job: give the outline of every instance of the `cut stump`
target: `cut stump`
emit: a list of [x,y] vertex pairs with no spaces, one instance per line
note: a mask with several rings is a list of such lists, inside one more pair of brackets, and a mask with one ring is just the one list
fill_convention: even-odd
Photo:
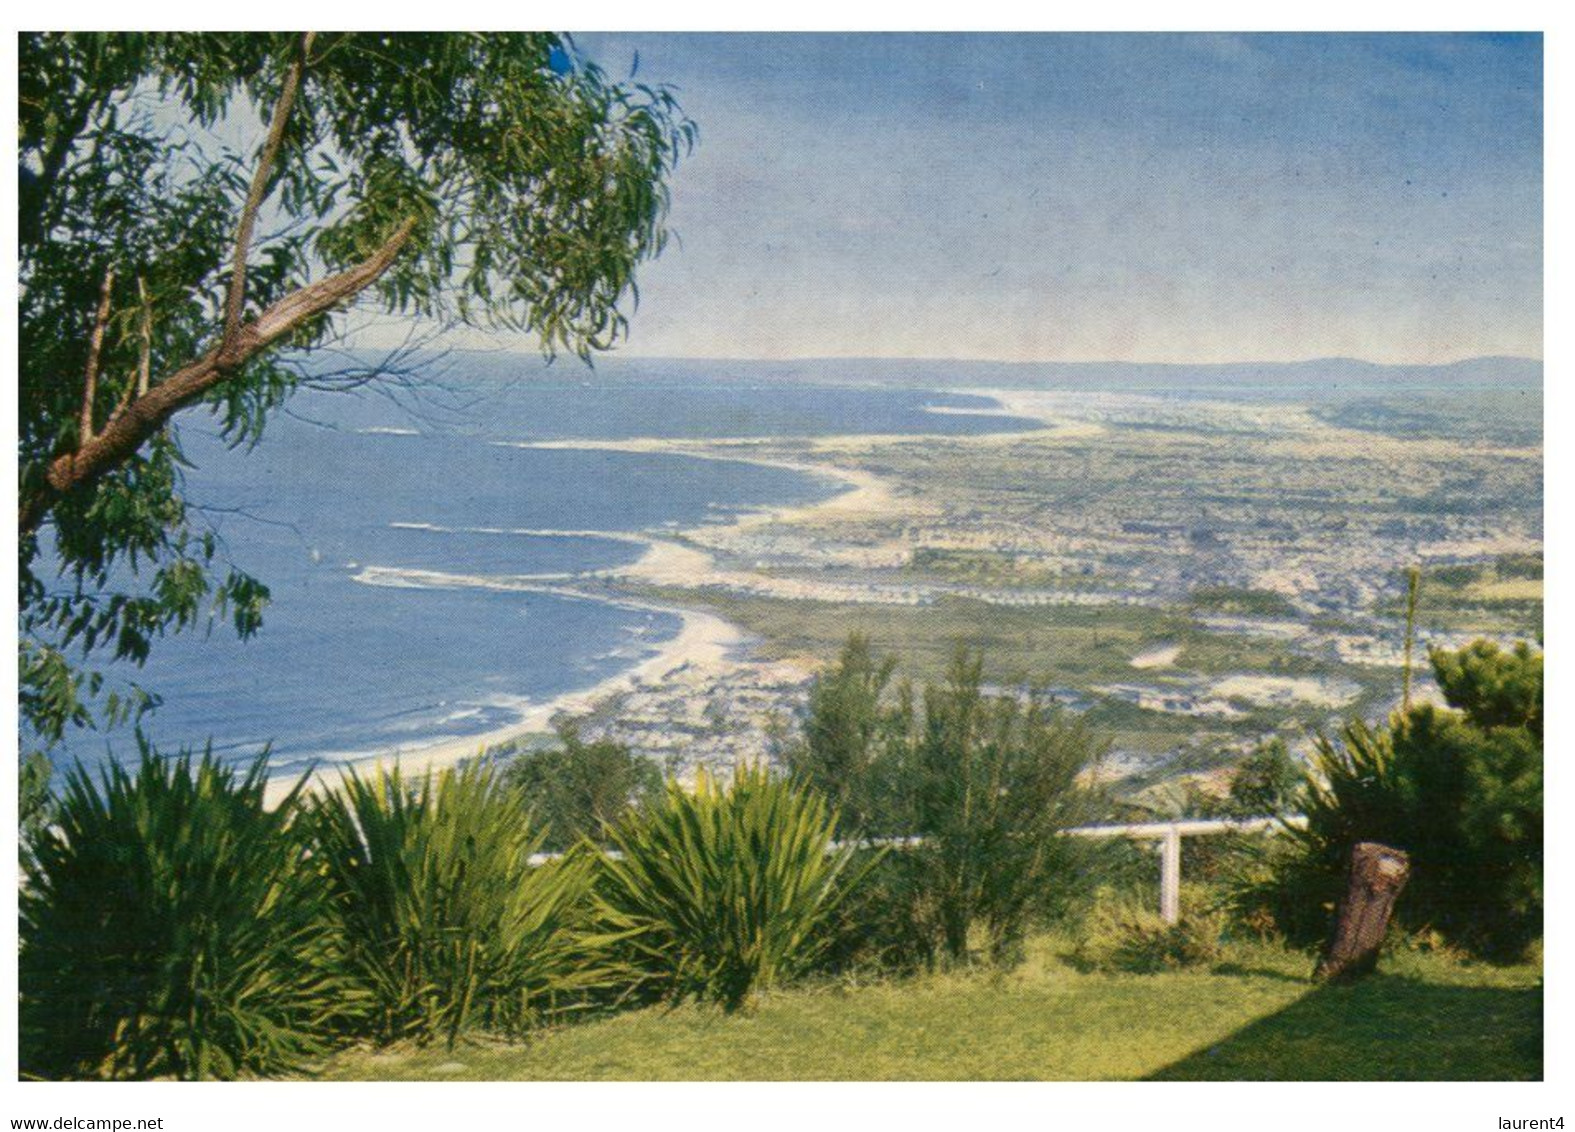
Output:
[[1358,977],[1373,971],[1397,898],[1408,880],[1410,869],[1409,857],[1404,851],[1372,842],[1360,842],[1352,847],[1346,889],[1340,901],[1334,926],[1314,973],[1317,979],[1338,979]]

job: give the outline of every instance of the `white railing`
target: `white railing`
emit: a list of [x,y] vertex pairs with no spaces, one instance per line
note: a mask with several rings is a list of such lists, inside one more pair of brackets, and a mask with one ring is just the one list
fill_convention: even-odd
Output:
[[[1182,837],[1237,832],[1268,832],[1282,827],[1301,828],[1307,823],[1303,814],[1248,819],[1193,819],[1151,823],[1120,824],[1073,827],[1062,831],[1067,836],[1095,838],[1125,837],[1135,840],[1157,840],[1161,862],[1160,879],[1160,911],[1165,922],[1175,924],[1180,918],[1181,843]],[[861,847],[905,847],[923,844],[923,837],[872,838],[857,843]],[[541,864],[561,856],[555,853],[537,853],[530,858],[532,864]],[[834,842],[827,849],[832,852],[842,847],[842,843]],[[605,851],[610,856],[622,856],[615,851]]]
[[[1167,923],[1177,923],[1180,915],[1181,844],[1182,837],[1237,832],[1266,832],[1285,827],[1302,828],[1307,823],[1303,815],[1242,819],[1188,819],[1164,822],[1099,825],[1074,827],[1061,831],[1068,836],[1099,838],[1127,837],[1133,840],[1157,840],[1161,861],[1160,906],[1161,915]],[[872,839],[858,843],[866,847],[890,846],[900,848],[924,843],[922,837]],[[831,848],[841,847],[837,842]]]
[[1233,832],[1264,832],[1283,827],[1304,827],[1307,821],[1303,815],[1287,815],[1282,817],[1247,819],[1182,820],[1167,822],[1074,827],[1065,831],[1067,835],[1096,838],[1126,837],[1136,840],[1158,840],[1161,863],[1160,878],[1160,911],[1165,922],[1175,924],[1180,918],[1181,843],[1182,837]]

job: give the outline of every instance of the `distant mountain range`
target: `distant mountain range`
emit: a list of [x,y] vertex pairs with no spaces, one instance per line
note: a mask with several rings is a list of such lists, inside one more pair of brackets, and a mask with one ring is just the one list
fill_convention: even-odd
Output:
[[1401,387],[1444,388],[1499,387],[1540,388],[1544,377],[1542,360],[1516,357],[1478,357],[1441,365],[1383,365],[1350,358],[1332,358],[1293,362],[1258,362],[1205,365],[1113,362],[1065,363],[1009,363],[992,361],[837,358],[786,360],[645,359],[613,355],[596,359],[597,371],[615,379],[640,374],[658,378],[673,377],[799,381],[817,383],[863,382],[923,387],[950,386],[1129,389],[1242,388],[1333,391],[1343,386],[1371,392]]
[[1161,392],[1215,389],[1254,390],[1262,394],[1379,394],[1405,389],[1502,389],[1541,390],[1544,364],[1540,359],[1500,356],[1477,357],[1439,365],[1385,365],[1347,357],[1288,362],[1249,362],[1214,364],[1178,364],[1114,362],[1009,362],[938,359],[832,358],[789,359],[642,358],[616,353],[596,356],[591,370],[571,356],[549,364],[531,350],[445,350],[446,365],[461,365],[529,381],[533,370],[552,380],[621,381],[637,380],[879,385],[930,388],[968,387],[1093,389]]

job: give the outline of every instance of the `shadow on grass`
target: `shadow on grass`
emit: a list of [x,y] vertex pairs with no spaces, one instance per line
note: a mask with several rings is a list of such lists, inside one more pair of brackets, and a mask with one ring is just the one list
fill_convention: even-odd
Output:
[[1292,1004],[1152,1074],[1149,1080],[1541,1080],[1543,1070],[1542,988],[1493,988],[1438,985],[1398,976],[1378,974],[1353,983],[1320,986]]
[[[1309,984],[1310,980],[1307,974],[1293,974],[1284,970],[1263,966],[1254,966],[1233,962],[1220,962],[1211,967],[1210,972],[1214,975],[1247,977],[1294,983]],[[1310,960],[1307,967],[1311,968]]]

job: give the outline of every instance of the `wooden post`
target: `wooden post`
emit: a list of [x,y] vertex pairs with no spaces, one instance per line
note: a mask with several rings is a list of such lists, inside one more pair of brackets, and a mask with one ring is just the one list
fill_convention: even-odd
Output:
[[1179,829],[1173,825],[1165,831],[1161,843],[1161,914],[1166,924],[1176,924],[1180,919],[1181,838]]
[[1370,842],[1360,842],[1352,848],[1345,892],[1340,901],[1334,926],[1314,974],[1317,979],[1349,978],[1367,974],[1374,970],[1395,902],[1409,878],[1410,863],[1405,851]]

